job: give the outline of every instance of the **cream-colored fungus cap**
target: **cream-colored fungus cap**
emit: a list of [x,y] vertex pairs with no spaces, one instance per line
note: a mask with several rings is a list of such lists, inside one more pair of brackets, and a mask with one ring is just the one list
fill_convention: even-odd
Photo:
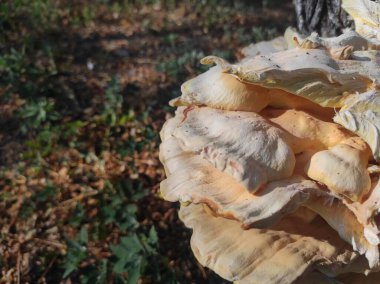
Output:
[[352,263],[356,262],[360,263],[360,256],[356,253],[338,237],[336,233],[330,229],[328,225],[318,218],[309,223],[293,215],[289,215],[269,229],[258,229],[242,230],[238,222],[219,217],[212,216],[200,205],[181,206],[179,215],[184,224],[193,230],[191,241],[191,247],[197,259],[201,264],[210,268],[226,279],[240,283],[292,283],[312,271],[321,271],[330,275],[337,275],[342,271],[347,272],[352,271],[356,272],[357,268],[362,269],[359,264],[356,268]]
[[226,279],[240,283],[380,283],[380,262],[379,258],[380,228],[380,45],[378,40],[380,4],[367,0],[343,0],[343,6],[355,20],[356,30],[346,30],[342,35],[332,38],[319,37],[316,33],[304,37],[292,29],[287,29],[284,36],[270,41],[253,44],[242,50],[243,59],[234,65],[216,56],[205,57],[201,63],[217,65],[182,85],[180,97],[170,102],[177,108],[175,116],[166,122],[161,132],[160,159],[164,166],[167,178],[160,183],[161,195],[167,200],[181,203],[180,218],[193,232],[191,247],[198,261]]
[[361,138],[353,137],[327,150],[321,151],[316,153],[311,157],[310,161],[305,170],[308,176],[312,179],[320,182],[326,185],[333,194],[341,195],[355,201],[360,200],[369,192],[371,185],[370,175],[367,169],[368,161],[370,155],[369,148]]

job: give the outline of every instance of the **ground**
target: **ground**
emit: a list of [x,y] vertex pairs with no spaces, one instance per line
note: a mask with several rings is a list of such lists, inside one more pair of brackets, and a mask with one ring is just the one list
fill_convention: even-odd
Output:
[[111,1],[105,0],[89,1],[17,0],[0,3],[0,204],[0,251],[1,283],[224,283],[219,277],[197,263],[191,252],[189,244],[191,233],[177,218],[178,205],[163,201],[159,195],[159,183],[164,177],[164,171],[158,159],[159,132],[164,121],[172,115],[173,109],[168,106],[168,100],[180,95],[180,84],[208,68],[199,64],[199,60],[206,55],[218,55],[232,61],[237,60],[240,47],[281,34],[288,25],[294,25],[291,1],[223,1],[210,0],[198,1]]

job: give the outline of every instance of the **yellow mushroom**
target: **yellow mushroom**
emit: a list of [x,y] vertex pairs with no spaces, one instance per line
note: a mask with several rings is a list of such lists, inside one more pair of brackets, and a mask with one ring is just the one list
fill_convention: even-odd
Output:
[[164,166],[167,178],[160,183],[161,196],[168,201],[181,203],[180,218],[193,231],[191,246],[198,261],[226,279],[240,283],[335,283],[339,281],[346,283],[380,283],[380,262],[379,258],[380,228],[380,47],[378,39],[380,23],[380,3],[364,0],[343,0],[343,6],[355,20],[356,31],[345,31],[340,37],[324,38],[315,34],[305,37],[288,28],[284,36],[271,41],[256,43],[242,50],[243,60],[234,64],[214,56],[203,58],[202,63],[216,65],[204,73],[184,83],[181,96],[170,103],[177,108],[175,116],[166,122],[161,132],[160,159]]

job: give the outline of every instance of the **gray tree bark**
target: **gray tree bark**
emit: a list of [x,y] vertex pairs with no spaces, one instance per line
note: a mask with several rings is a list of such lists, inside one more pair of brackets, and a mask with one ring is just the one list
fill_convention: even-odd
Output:
[[318,32],[320,36],[335,36],[341,34],[344,28],[353,27],[353,22],[348,18],[348,14],[341,8],[341,0],[293,0],[296,12],[298,30],[305,34],[309,34],[314,31]]

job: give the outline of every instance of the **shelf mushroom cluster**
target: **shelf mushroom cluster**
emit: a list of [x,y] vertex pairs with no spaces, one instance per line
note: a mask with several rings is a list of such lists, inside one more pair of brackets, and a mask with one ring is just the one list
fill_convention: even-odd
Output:
[[271,41],[250,45],[241,51],[245,57],[235,65],[215,56],[205,57],[201,63],[215,65],[206,72],[184,83],[181,88],[182,95],[170,103],[178,108],[174,117],[166,122],[161,132],[160,159],[164,166],[167,178],[159,185],[163,198],[172,202],[181,202],[180,217],[187,227],[192,229],[191,247],[198,261],[228,280],[242,283],[380,283],[379,245],[380,241],[380,47],[380,4],[367,0],[343,0],[343,7],[355,19],[356,31],[350,30],[335,38],[323,38],[314,33],[305,38],[289,27],[284,36]]

